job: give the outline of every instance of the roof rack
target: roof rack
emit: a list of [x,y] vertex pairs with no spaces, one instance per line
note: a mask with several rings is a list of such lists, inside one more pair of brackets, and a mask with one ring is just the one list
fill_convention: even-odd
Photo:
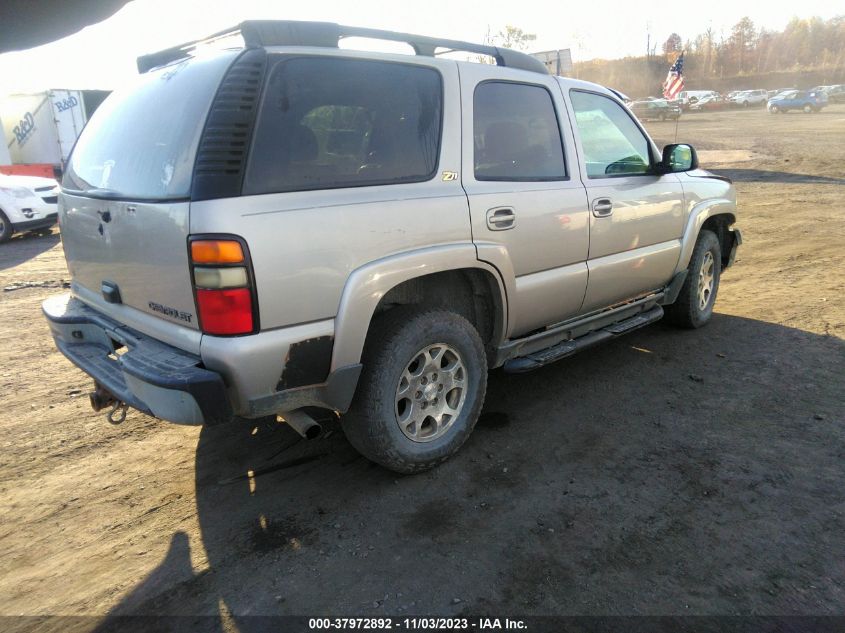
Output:
[[337,48],[341,38],[358,37],[403,42],[411,46],[415,54],[432,57],[438,54],[458,51],[487,55],[494,58],[499,66],[531,71],[543,74],[549,74],[544,64],[530,55],[509,49],[454,40],[449,40],[369,28],[354,27],[325,22],[268,20],[243,21],[236,26],[197,40],[139,57],[137,63],[139,72],[144,73],[152,69],[186,57],[200,45],[240,34],[247,48],[270,46],[311,46]]

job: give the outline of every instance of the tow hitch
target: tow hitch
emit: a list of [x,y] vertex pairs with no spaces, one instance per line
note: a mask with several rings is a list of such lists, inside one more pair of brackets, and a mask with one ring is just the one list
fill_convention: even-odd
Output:
[[128,405],[118,399],[110,392],[98,383],[95,383],[95,390],[89,394],[90,403],[94,411],[98,412],[110,406],[111,408],[107,415],[107,420],[112,424],[121,424],[126,418]]

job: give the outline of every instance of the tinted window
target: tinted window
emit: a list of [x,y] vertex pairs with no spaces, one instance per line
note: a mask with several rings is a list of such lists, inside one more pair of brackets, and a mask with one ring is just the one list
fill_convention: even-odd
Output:
[[163,199],[188,197],[196,152],[203,126],[216,90],[235,53],[227,52],[215,57],[186,61],[140,75],[131,87],[113,92],[96,111],[82,133],[72,153],[62,184],[67,189],[130,199]]
[[650,168],[649,142],[627,112],[617,103],[611,99],[597,94],[575,91],[570,93],[579,133],[582,142],[588,177],[598,178],[616,175],[641,174],[648,172]]
[[523,84],[496,82],[479,84],[474,93],[474,167],[476,180],[536,181],[564,179],[566,175],[561,137],[551,96],[545,88]]
[[433,176],[437,166],[441,128],[442,86],[439,74],[430,68],[400,64],[330,58],[306,57],[285,60],[277,64],[270,75],[257,125],[244,185],[244,194],[250,194],[427,181]]

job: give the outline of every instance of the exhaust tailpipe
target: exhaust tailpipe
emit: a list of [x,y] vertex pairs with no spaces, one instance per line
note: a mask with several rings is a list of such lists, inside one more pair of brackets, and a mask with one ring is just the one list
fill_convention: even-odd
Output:
[[298,410],[296,411],[288,412],[281,416],[286,423],[305,439],[317,439],[322,433],[322,426],[307,414],[302,411]]

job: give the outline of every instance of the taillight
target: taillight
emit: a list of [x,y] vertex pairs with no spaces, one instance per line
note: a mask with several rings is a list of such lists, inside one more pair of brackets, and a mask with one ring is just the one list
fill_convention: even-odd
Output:
[[246,288],[214,290],[198,288],[196,292],[201,327],[203,331],[210,334],[227,335],[248,333],[253,330],[252,305],[250,289]]
[[192,267],[192,276],[195,292],[200,328],[204,333],[216,335],[231,335],[248,334],[257,330],[255,291],[250,266],[249,255],[243,240],[227,237],[215,238],[192,237],[189,244]]

